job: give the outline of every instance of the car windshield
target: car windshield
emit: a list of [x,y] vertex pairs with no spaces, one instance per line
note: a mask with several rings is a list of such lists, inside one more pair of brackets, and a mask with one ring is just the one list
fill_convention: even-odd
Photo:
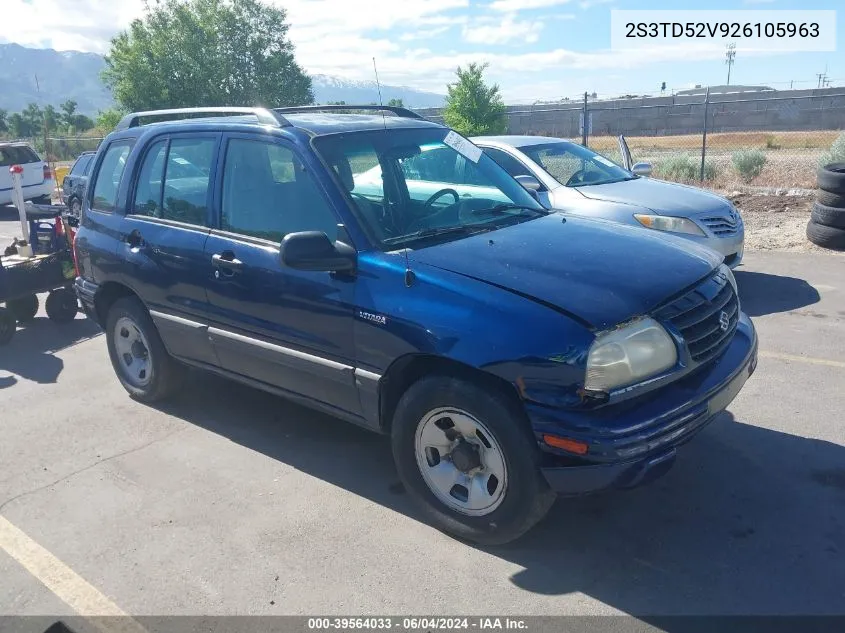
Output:
[[539,203],[494,161],[469,142],[445,128],[425,129],[381,130],[327,135],[314,140],[315,147],[335,172],[340,183],[349,193],[361,220],[371,235],[383,248],[390,250],[408,245],[420,247],[439,240],[454,239],[536,218],[547,213]]
[[562,141],[551,143],[525,146],[518,148],[562,184],[569,187],[577,187],[617,182],[638,178],[632,173],[617,165],[607,158],[575,143]]

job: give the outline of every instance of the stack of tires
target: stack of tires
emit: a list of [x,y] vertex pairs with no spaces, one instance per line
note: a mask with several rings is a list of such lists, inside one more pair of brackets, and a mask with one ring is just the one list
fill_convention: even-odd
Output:
[[845,250],[845,163],[831,163],[819,169],[817,175],[818,192],[816,200],[813,205],[811,217],[806,230],[807,238],[813,243],[826,248],[837,250]]

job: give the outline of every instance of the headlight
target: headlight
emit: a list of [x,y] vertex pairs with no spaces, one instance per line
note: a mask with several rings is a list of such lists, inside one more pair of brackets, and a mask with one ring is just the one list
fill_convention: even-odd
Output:
[[702,229],[695,224],[692,220],[686,218],[667,216],[643,214],[634,214],[635,219],[645,227],[663,231],[704,236],[705,234]]
[[585,389],[606,392],[644,380],[674,366],[677,361],[677,352],[675,344],[664,328],[651,318],[644,318],[619,328],[599,335],[593,343],[588,354]]

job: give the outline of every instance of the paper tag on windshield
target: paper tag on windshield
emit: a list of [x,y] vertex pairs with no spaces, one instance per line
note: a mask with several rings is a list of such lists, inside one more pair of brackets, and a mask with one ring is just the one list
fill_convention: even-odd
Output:
[[445,137],[443,142],[454,149],[473,163],[478,163],[482,155],[482,150],[455,132],[451,130]]
[[594,160],[603,164],[607,166],[613,167],[616,166],[613,162],[599,155],[597,155],[593,157]]

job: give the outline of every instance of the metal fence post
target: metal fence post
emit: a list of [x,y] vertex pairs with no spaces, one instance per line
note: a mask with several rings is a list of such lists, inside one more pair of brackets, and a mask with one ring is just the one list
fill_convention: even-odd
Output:
[[583,108],[582,119],[582,146],[587,147],[588,129],[588,113],[587,108],[588,100],[588,94],[586,91],[584,94]]
[[708,86],[705,93],[704,107],[703,130],[701,160],[700,171],[700,181],[704,183],[705,175],[706,140],[707,138],[708,119],[707,117],[708,113],[709,95],[709,86]]

